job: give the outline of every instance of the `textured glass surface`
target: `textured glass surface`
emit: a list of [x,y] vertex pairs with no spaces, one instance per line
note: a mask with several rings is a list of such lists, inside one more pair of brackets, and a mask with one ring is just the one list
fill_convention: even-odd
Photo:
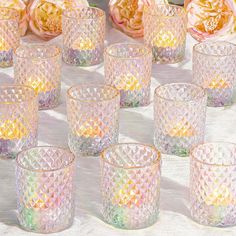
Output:
[[216,107],[221,106],[231,105],[232,102],[234,82],[236,78],[236,66],[235,68],[236,60],[236,45],[228,42],[220,41],[222,42],[208,42],[200,43],[194,46],[193,55],[193,74],[194,82],[199,85],[203,87],[207,90],[208,96],[208,106],[212,106]]
[[80,86],[75,86],[68,90],[67,103],[67,111],[69,126],[69,146],[72,152],[78,155],[98,155],[105,148],[112,144],[117,143],[119,131],[119,118],[120,98],[119,91],[113,87],[100,85],[96,86],[90,85],[82,85]]
[[86,8],[72,9],[64,11],[63,16],[62,22],[63,40],[63,57],[65,62],[71,65],[82,66],[90,66],[94,65],[99,64],[103,61],[104,43],[105,35],[105,12],[100,9],[91,7]]
[[114,44],[105,49],[105,55],[104,61],[105,71],[105,80],[107,84],[114,86],[120,91],[121,97],[121,107],[134,107],[148,105],[150,101],[150,85],[151,81],[152,59],[152,55],[151,50],[147,47],[141,44],[129,43],[122,43],[120,44]]
[[190,172],[190,210],[193,219],[202,224],[214,226],[231,226],[236,225],[236,144],[224,143],[206,143],[195,148],[191,153]]
[[169,63],[175,63],[183,60],[185,53],[185,48],[187,25],[187,17],[184,8],[179,6],[159,4],[158,5],[147,7],[144,11],[144,15],[143,19],[144,25],[144,36],[145,44],[152,48],[154,62]]
[[7,8],[0,8],[0,67],[7,67],[12,66],[13,62],[13,53],[20,43],[20,36],[18,23],[19,17],[18,11],[13,9]]
[[57,46],[51,45],[36,45],[23,45],[18,48],[14,56],[14,73],[15,83],[27,85],[33,87],[38,95],[39,99],[39,109],[47,109],[57,106],[60,95],[61,85],[61,50]]
[[38,102],[37,97],[33,89],[29,87],[25,86],[18,86],[11,85],[7,86],[0,86],[0,157],[15,157],[18,152],[24,149],[32,147],[37,145],[38,116]]
[[64,149],[53,147],[36,147],[22,152],[18,155],[16,163],[16,175],[17,197],[17,203],[18,219],[20,224],[25,230],[40,233],[50,233],[63,230],[71,225],[73,221],[75,204],[74,203],[74,193],[75,189],[74,182],[76,164],[74,155],[70,152]]
[[110,147],[103,152],[101,156],[101,169],[102,179],[101,188],[103,203],[103,209],[102,211],[105,221],[116,227],[126,229],[137,229],[147,227],[155,223],[158,217],[159,211],[160,183],[161,155],[154,147],[138,144],[119,144]]
[[160,86],[155,90],[154,107],[154,115],[155,125],[154,138],[155,146],[163,153],[181,156],[188,156],[190,148],[203,142],[204,141],[206,109],[207,96],[202,88],[196,85],[185,83],[173,83]]

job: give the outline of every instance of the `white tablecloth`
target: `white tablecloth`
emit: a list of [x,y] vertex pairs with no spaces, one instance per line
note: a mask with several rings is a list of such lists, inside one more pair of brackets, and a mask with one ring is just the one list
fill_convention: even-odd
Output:
[[[54,234],[60,236],[75,236],[79,235],[104,236],[108,235],[115,236],[131,235],[142,236],[180,236],[184,235],[189,236],[211,236],[236,235],[236,227],[222,229],[202,226],[190,220],[188,195],[189,171],[189,158],[185,158],[163,155],[160,214],[159,219],[155,225],[146,229],[135,231],[128,231],[116,229],[104,223],[100,211],[101,207],[100,188],[100,178],[99,159],[93,157],[89,158],[79,159],[77,168],[76,205],[76,213],[74,223],[72,227],[66,231]],[[83,68],[73,67],[63,64],[62,91],[60,104],[56,109],[45,111],[39,111],[39,145],[53,145],[67,147],[67,125],[65,99],[67,89],[73,85],[85,82],[97,83],[102,81],[104,72],[103,65],[87,68]],[[15,160],[0,160],[0,236],[5,235],[13,236],[32,235],[34,234],[26,232],[19,228],[16,217],[16,205],[15,182],[14,170],[15,164]],[[122,109],[120,113],[120,142],[136,142],[153,144],[153,130],[154,126],[153,117],[153,102],[147,107],[128,109]],[[226,108],[207,108],[206,136],[206,141],[225,141],[236,142],[236,133],[235,129],[236,121],[236,104]],[[188,35],[187,42],[186,57],[184,61],[177,65],[153,65],[152,84],[152,93],[155,87],[161,83],[186,81],[191,82],[192,73],[191,70],[191,53],[194,40]],[[114,29],[108,23],[107,30],[107,44],[133,40]],[[0,69],[0,83],[12,83],[13,68]],[[98,6],[104,9],[107,9],[108,0],[97,0]],[[32,35],[27,35],[23,40],[25,42],[40,41]],[[60,43],[60,38],[54,40]]]

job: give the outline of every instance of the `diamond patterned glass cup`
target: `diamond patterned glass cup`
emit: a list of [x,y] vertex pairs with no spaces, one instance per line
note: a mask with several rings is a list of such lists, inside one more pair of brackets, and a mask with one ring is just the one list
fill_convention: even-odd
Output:
[[104,85],[99,85],[95,86],[91,85],[78,85],[69,89],[67,95],[67,111],[69,126],[69,136],[68,138],[70,150],[77,155],[98,155],[105,148],[113,144],[117,143],[119,131],[119,118],[120,98],[119,91],[113,87]]
[[80,66],[90,66],[94,65],[99,64],[103,61],[104,43],[105,37],[105,12],[99,8],[87,7],[82,8],[66,10],[63,14],[62,26],[63,36],[63,57],[65,62],[71,65]]
[[33,45],[23,45],[17,48],[16,52],[14,56],[14,70],[15,82],[18,84],[22,84],[27,85],[33,87],[38,95],[39,99],[39,109],[49,109],[55,107],[58,103],[60,95],[61,85],[61,49],[54,45],[46,45],[37,44]]
[[159,213],[160,184],[161,168],[161,155],[154,147],[140,144],[120,144],[109,147],[101,155],[101,166],[102,182],[101,187],[103,203],[103,215],[106,222],[116,227],[126,229],[137,229],[147,227],[155,223],[158,217]]
[[176,63],[184,59],[185,51],[186,38],[187,26],[187,16],[185,11],[183,7],[171,5],[159,4],[145,8],[144,13],[143,19],[144,25],[144,38],[145,44],[152,48],[154,62],[169,63]]
[[74,155],[69,151],[65,149],[54,147],[38,147],[26,150],[18,154],[16,161],[16,175],[17,197],[17,201],[18,219],[20,224],[25,230],[40,233],[51,233],[61,231],[69,227],[73,223],[75,203],[74,194],[75,189],[74,182],[76,163]]
[[104,59],[105,67],[105,80],[107,84],[114,86],[120,91],[121,97],[121,107],[134,107],[148,105],[150,101],[150,85],[151,81],[152,61],[152,54],[151,49],[141,44],[133,43],[121,43],[117,44],[114,44],[105,49],[105,55]]
[[163,153],[181,156],[188,156],[190,148],[199,144],[204,141],[207,96],[203,88],[193,84],[183,83],[174,83],[170,84],[166,84],[155,89],[154,108],[155,128],[154,137],[155,146]]
[[19,151],[32,147],[37,145],[38,115],[38,102],[37,97],[33,89],[29,87],[25,86],[9,85],[4,86],[0,86],[0,157],[10,157],[14,158]]
[[193,219],[201,224],[213,226],[231,226],[236,225],[236,144],[228,143],[207,143],[198,146],[191,151],[190,172],[190,210]]
[[208,106],[218,107],[221,106],[231,105],[232,102],[234,82],[236,78],[236,66],[235,68],[236,60],[236,45],[228,42],[221,41],[217,42],[206,42],[200,43],[195,45],[193,51],[193,74],[194,82],[199,85],[206,89],[208,94]]
[[13,62],[13,53],[20,43],[20,39],[19,26],[18,21],[19,23],[19,16],[18,11],[13,9],[7,8],[0,8],[0,67],[7,67],[12,66]]

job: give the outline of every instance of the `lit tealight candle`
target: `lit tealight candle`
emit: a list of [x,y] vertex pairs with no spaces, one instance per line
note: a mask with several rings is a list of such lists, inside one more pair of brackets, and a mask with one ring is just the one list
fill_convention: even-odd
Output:
[[29,76],[28,82],[28,86],[29,86],[33,87],[37,94],[41,93],[42,92],[46,92],[51,91],[54,87],[55,89],[55,85],[54,85],[50,82],[41,78],[34,76],[30,77]]
[[19,120],[15,119],[16,120],[5,120],[5,121],[0,123],[0,139],[9,140],[20,139],[26,136],[27,136],[28,132],[29,132],[27,129]]
[[153,39],[153,42],[154,46],[159,47],[160,47],[164,48],[169,47],[173,48],[176,47],[177,42],[177,38],[175,37],[171,31],[167,31],[165,32],[161,30],[157,36]]
[[76,41],[75,41],[72,46],[72,49],[77,50],[94,50],[96,48],[93,42],[91,41],[93,40],[87,39],[81,39]]
[[218,76],[215,77],[215,78],[211,80],[207,87],[211,89],[221,89],[228,88],[230,87],[228,83],[224,80]]
[[130,73],[126,74],[128,75],[122,75],[115,80],[114,84],[117,89],[127,91],[141,90],[142,87],[137,78]]
[[195,131],[194,130],[192,127],[189,122],[183,119],[179,122],[175,124],[171,127],[172,128],[168,130],[170,131],[168,132],[170,136],[175,137],[190,137],[194,136]]
[[2,38],[0,38],[0,51],[9,51],[11,48],[9,44]]

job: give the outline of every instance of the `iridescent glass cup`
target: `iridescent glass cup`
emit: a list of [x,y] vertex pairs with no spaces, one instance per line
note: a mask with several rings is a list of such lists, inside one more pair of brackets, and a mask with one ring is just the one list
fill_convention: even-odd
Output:
[[18,219],[21,226],[24,230],[40,233],[51,233],[61,231],[69,227],[73,223],[75,203],[74,195],[75,191],[74,179],[75,175],[76,163],[74,155],[69,151],[65,149],[54,147],[36,147],[31,149],[28,149],[18,154],[16,161],[16,176],[17,198],[17,205]]
[[14,158],[19,151],[32,147],[37,145],[38,137],[37,139],[38,127],[38,102],[37,97],[34,91],[31,87],[26,86],[10,85],[0,86],[0,157],[10,157]]
[[228,143],[206,143],[196,147],[191,151],[190,160],[190,210],[193,219],[201,224],[213,226],[218,226],[223,227],[236,225],[236,152],[236,144]]
[[17,48],[16,52],[14,56],[14,71],[15,83],[20,84],[31,86],[35,90],[38,95],[39,99],[39,109],[49,109],[54,107],[58,105],[60,95],[61,87],[61,49],[54,45],[49,45],[35,44],[33,45],[23,45]]
[[101,153],[101,171],[102,179],[101,188],[103,204],[103,209],[102,211],[105,221],[116,227],[124,229],[138,229],[150,226],[156,222],[159,214],[160,183],[161,173],[161,156],[160,152],[151,146],[140,144],[119,144],[110,147]]
[[154,100],[154,113],[155,125],[154,138],[155,146],[163,153],[180,156],[188,156],[190,148],[191,148],[203,142],[204,140],[205,129],[206,107],[207,97],[204,89],[194,84],[182,83],[173,83],[162,85],[156,88]]
[[113,144],[117,143],[119,131],[119,118],[120,98],[119,91],[113,87],[104,85],[78,85],[69,89],[67,93],[67,111],[69,127],[69,146],[72,152],[77,155],[98,155],[105,148]]
[[151,49],[142,44],[134,43],[121,43],[117,44],[114,44],[106,48],[105,53],[104,61],[105,73],[105,83],[114,86],[120,91],[121,97],[121,107],[131,107],[144,106],[150,104],[150,89],[152,66],[152,54]]

